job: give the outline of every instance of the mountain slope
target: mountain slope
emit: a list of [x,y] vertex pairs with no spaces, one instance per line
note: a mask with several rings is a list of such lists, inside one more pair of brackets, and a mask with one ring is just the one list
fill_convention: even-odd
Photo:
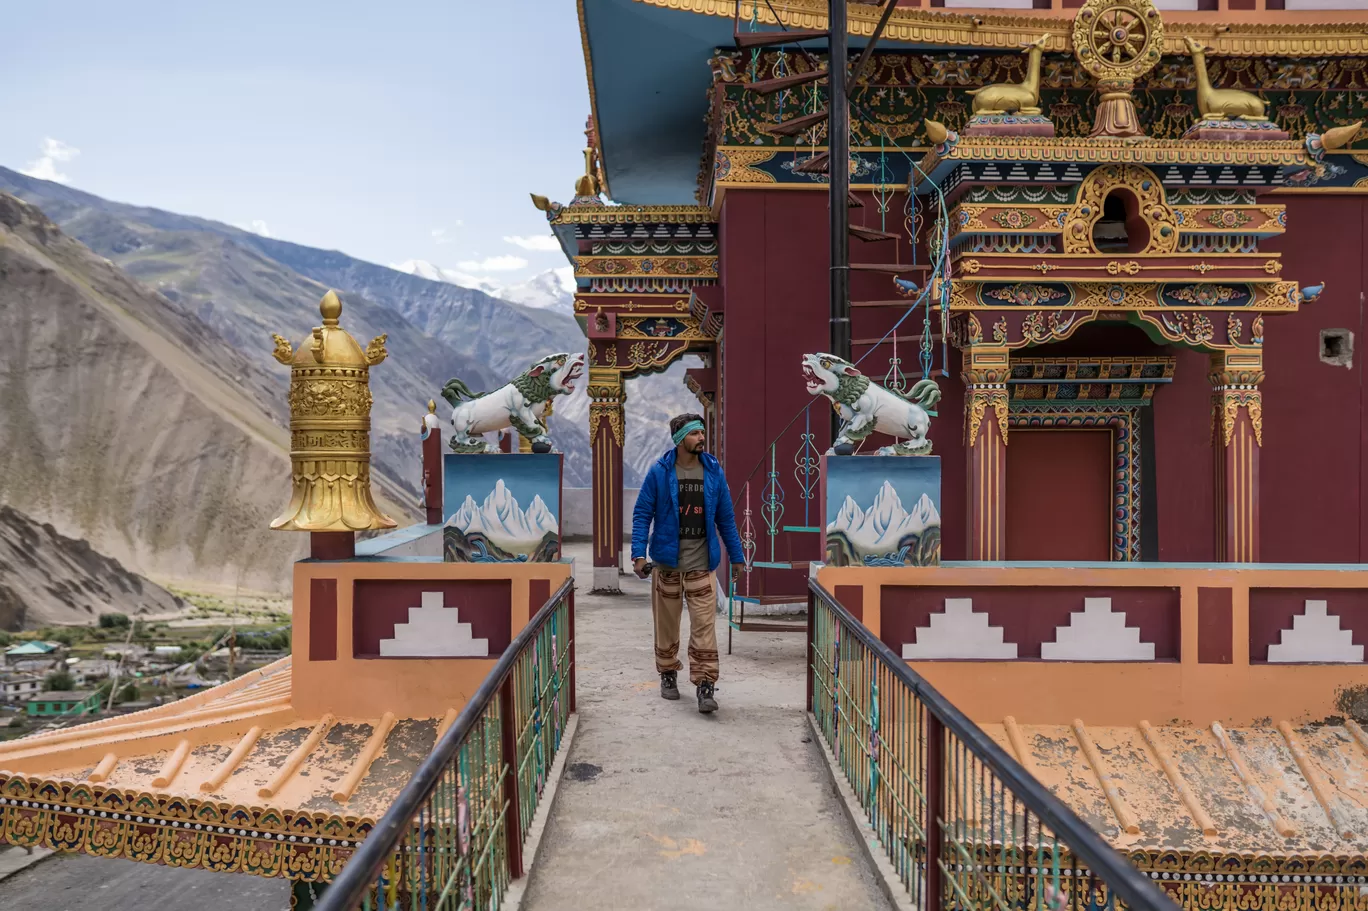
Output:
[[[377,468],[408,488],[408,499],[417,499],[421,475],[419,438],[414,429],[428,399],[434,398],[447,378],[459,375],[475,388],[491,388],[503,380],[483,362],[436,342],[398,313],[367,298],[353,281],[328,282],[329,275],[344,279],[350,257],[265,238],[207,220],[107,201],[88,193],[0,168],[0,188],[37,205],[69,234],[161,294],[181,312],[199,318],[259,368],[286,381],[288,375],[272,360],[270,334],[278,332],[297,345],[319,322],[317,303],[329,286],[343,292],[343,325],[363,343],[385,332],[390,357],[372,372],[372,453]],[[315,262],[317,279],[275,259],[272,253],[299,263]],[[377,266],[362,265],[412,281],[433,285]],[[274,397],[279,408],[285,407],[284,388]]]
[[[317,324],[317,303],[326,285],[343,293],[345,326],[362,341],[387,331],[391,357],[371,374],[374,393],[372,449],[377,469],[408,487],[415,501],[420,477],[417,415],[448,379],[457,376],[479,391],[497,387],[549,352],[586,350],[585,337],[554,288],[554,271],[505,290],[538,306],[515,304],[451,282],[447,272],[406,263],[421,274],[412,274],[326,251],[259,235],[211,220],[115,202],[57,183],[33,179],[0,166],[0,189],[36,204],[63,229],[162,294],[179,309],[206,322],[258,367],[279,378],[285,375],[270,358],[270,333],[279,331],[296,344]],[[668,418],[683,411],[699,411],[697,402],[682,384],[684,370],[697,362],[691,358],[660,374],[628,382],[624,486],[637,487],[646,469],[668,445]],[[568,401],[558,399],[550,424],[552,437],[565,454],[565,485],[575,487],[591,486],[587,398],[583,384]],[[280,418],[285,401],[283,390],[262,404]],[[442,420],[449,418],[447,406],[438,399]]]
[[89,624],[101,614],[115,612],[132,616],[145,613],[163,614],[181,609],[183,602],[169,591],[124,568],[120,563],[93,551],[88,542],[62,536],[51,525],[41,524],[7,506],[0,506],[0,629],[12,631],[62,624]]
[[[95,549],[141,574],[280,590],[288,583],[291,563],[306,549],[304,537],[269,531],[269,522],[288,499],[288,433],[282,425],[287,380],[278,364],[270,373],[239,353],[204,322],[139,284],[62,232],[35,207],[0,192],[0,465],[0,501],[55,527],[61,534],[89,540]],[[382,508],[397,509],[381,488]]]

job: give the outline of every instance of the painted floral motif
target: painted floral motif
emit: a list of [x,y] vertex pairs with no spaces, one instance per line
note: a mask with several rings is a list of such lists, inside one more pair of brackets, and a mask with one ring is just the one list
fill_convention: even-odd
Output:
[[1166,297],[1176,300],[1205,307],[1240,301],[1247,296],[1246,292],[1234,287],[1204,283],[1167,290]]
[[990,219],[1003,228],[1010,230],[1022,230],[1035,223],[1038,219],[1033,215],[1022,209],[1008,209],[997,212]]
[[1203,314],[1178,313],[1171,315],[1166,313],[1159,315],[1162,325],[1168,335],[1175,340],[1201,345],[1211,340],[1214,335],[1214,328],[1209,318]]
[[1206,216],[1206,221],[1213,227],[1227,229],[1235,229],[1243,226],[1253,219],[1244,211],[1232,209],[1224,209],[1210,212]]
[[1062,290],[1031,283],[1019,283],[984,291],[986,297],[1019,306],[1042,306],[1059,299],[1067,297],[1067,293]]
[[715,155],[714,170],[714,180],[726,180],[731,170],[731,162],[729,157],[724,151],[718,150]]

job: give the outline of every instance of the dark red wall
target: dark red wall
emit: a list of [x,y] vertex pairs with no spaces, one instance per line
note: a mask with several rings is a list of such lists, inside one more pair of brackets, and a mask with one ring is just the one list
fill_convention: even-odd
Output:
[[[811,401],[800,374],[802,354],[829,351],[829,236],[826,194],[817,191],[733,190],[724,198],[720,215],[721,282],[725,305],[723,392],[725,399],[725,467],[734,498],[741,500],[746,479],[751,480],[751,503],[757,536],[757,560],[769,561],[768,540],[760,510],[768,467],[768,445],[777,439],[776,466],[786,499],[782,525],[802,525],[804,505],[793,473],[804,419],[784,429]],[[929,433],[943,464],[943,559],[963,559],[963,529],[959,527],[964,512],[962,426],[963,397],[958,377],[960,355],[951,349],[952,379],[939,378],[944,398]],[[853,310],[852,339],[880,338],[904,310]],[[852,262],[912,262],[909,246],[896,251],[892,242],[869,244],[851,239]],[[778,561],[820,559],[820,535],[787,535],[779,538]],[[853,274],[852,300],[894,299],[890,275]],[[811,423],[819,456],[830,446],[831,408],[824,400],[811,407]],[[766,592],[802,591],[806,573],[764,571]],[[885,343],[861,364],[862,370],[880,382],[888,369],[892,345]],[[920,376],[916,344],[899,344],[903,370],[914,378]],[[852,222],[879,226],[871,207],[851,210]],[[889,230],[900,230],[903,201],[899,198],[890,203]],[[921,334],[920,313],[897,330],[898,336]],[[808,521],[818,524],[821,504],[812,500]],[[941,367],[941,347],[937,342],[934,365]],[[856,347],[856,359],[870,348]]]
[[[1363,466],[1363,438],[1368,429],[1364,408],[1362,358],[1368,354],[1363,333],[1365,209],[1364,197],[1307,194],[1269,197],[1288,206],[1288,234],[1266,245],[1283,253],[1283,276],[1305,285],[1327,283],[1323,297],[1290,316],[1269,316],[1265,322],[1265,379],[1263,385],[1263,443],[1260,468],[1261,559],[1265,562],[1358,562],[1367,560]],[[1356,350],[1352,369],[1320,362],[1320,329],[1345,328],[1354,332]]]
[[[1327,195],[1268,196],[1288,207],[1289,235],[1264,245],[1284,254],[1283,276],[1307,286],[1325,281],[1327,292],[1296,315],[1265,315],[1265,367],[1260,517],[1263,562],[1368,562],[1368,481],[1361,456],[1368,433],[1368,405],[1361,362],[1368,353],[1362,314],[1368,209],[1360,197]],[[769,441],[779,438],[776,465],[786,497],[782,524],[802,524],[802,504],[793,472],[802,419],[781,436],[784,427],[810,400],[801,381],[800,355],[829,348],[827,207],[825,193],[790,190],[731,190],[723,201],[720,220],[721,282],[725,303],[724,375],[726,471],[736,498],[749,477],[759,560],[769,560],[761,507]],[[1022,356],[1170,355],[1177,359],[1175,381],[1157,390],[1152,408],[1157,559],[1164,562],[1208,562],[1214,559],[1212,411],[1207,354],[1156,344],[1135,327],[1113,323],[1085,326],[1066,342],[1024,350]],[[929,433],[942,463],[943,560],[965,559],[963,401],[959,353],[950,350],[949,377],[936,376],[944,395]],[[1319,361],[1319,331],[1326,327],[1352,330],[1357,350],[1351,370]],[[881,337],[902,310],[853,310],[852,338]],[[851,241],[852,262],[911,262],[911,249]],[[853,301],[893,298],[889,276],[854,273]],[[781,536],[777,560],[818,559],[817,536],[792,536],[792,550]],[[810,411],[819,454],[829,446],[829,409],[821,403]],[[860,366],[865,373],[881,381],[892,352],[887,342]],[[767,574],[767,591],[801,590],[801,574]],[[919,375],[915,343],[898,346],[905,373]],[[879,227],[870,206],[851,210],[852,221]],[[921,333],[920,314],[898,328],[899,336]],[[903,210],[900,197],[890,207],[890,218]],[[941,345],[936,343],[935,368],[942,367]],[[815,524],[821,507],[814,500],[810,520]]]

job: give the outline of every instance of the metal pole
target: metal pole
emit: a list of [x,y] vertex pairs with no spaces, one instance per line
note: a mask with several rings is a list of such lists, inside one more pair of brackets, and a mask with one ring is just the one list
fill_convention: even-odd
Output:
[[505,841],[510,878],[517,879],[524,875],[520,810],[519,773],[520,766],[517,751],[517,734],[515,716],[514,682],[515,674],[510,673],[503,682],[499,692],[500,706],[501,746],[504,772],[503,776]]
[[923,821],[925,837],[925,910],[940,911],[944,906],[944,875],[939,865],[944,849],[944,837],[941,822],[945,788],[945,730],[942,721],[924,703],[921,707],[925,719],[924,728],[926,743],[926,777],[924,783],[925,804]]
[[[829,0],[828,122],[830,239],[830,352],[848,361],[852,360],[849,297],[849,216],[847,199],[849,191],[849,106],[846,85],[848,47],[847,42],[847,0]],[[840,417],[833,413],[832,436],[833,442],[840,426]]]

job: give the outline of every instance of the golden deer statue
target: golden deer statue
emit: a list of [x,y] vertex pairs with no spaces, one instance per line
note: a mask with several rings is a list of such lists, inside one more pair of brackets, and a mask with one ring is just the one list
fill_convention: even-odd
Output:
[[1204,47],[1189,37],[1184,38],[1192,58],[1197,78],[1197,106],[1201,120],[1208,121],[1232,120],[1237,119],[1248,121],[1267,121],[1265,102],[1254,94],[1237,89],[1217,89],[1212,87],[1206,67]]
[[988,115],[1014,113],[1029,115],[1041,115],[1039,104],[1039,87],[1040,65],[1043,48],[1049,34],[1022,46],[1025,53],[1029,54],[1026,78],[1021,84],[997,83],[988,85],[967,93],[973,96],[972,110],[974,115]]

